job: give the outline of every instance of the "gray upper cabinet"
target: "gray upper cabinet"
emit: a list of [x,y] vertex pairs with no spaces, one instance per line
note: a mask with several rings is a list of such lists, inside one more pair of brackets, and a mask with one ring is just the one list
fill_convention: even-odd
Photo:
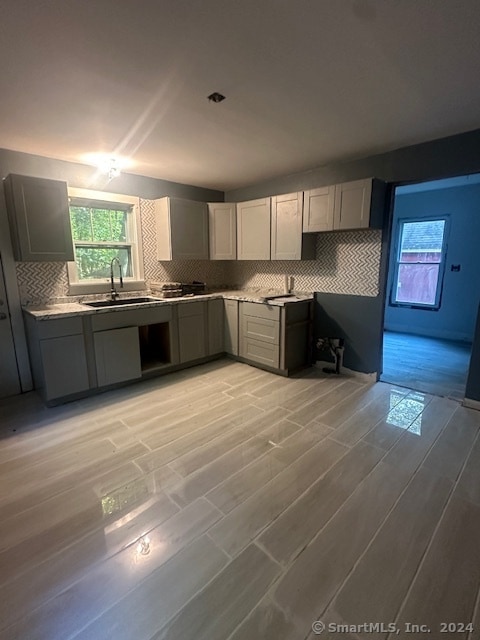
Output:
[[165,197],[155,201],[156,230],[157,236],[157,259],[162,261],[175,260],[189,260],[208,259],[209,255],[208,218],[207,204],[178,198]]
[[370,225],[370,211],[372,196],[372,179],[366,179],[335,185],[334,229],[340,230],[368,228]]
[[303,214],[303,191],[272,197],[271,251],[271,260],[298,260],[315,258],[315,237],[303,234],[302,218]]
[[65,182],[34,177],[11,174],[4,179],[5,191],[15,261],[59,261],[64,262],[74,260],[73,244],[70,223],[67,186]]
[[208,203],[209,227],[209,236],[210,260],[235,260],[237,256],[237,236],[236,213],[236,205],[233,203]]
[[237,203],[237,260],[270,260],[271,254],[270,243],[271,245],[271,197],[262,199]]
[[323,188],[312,189],[304,192],[304,204],[303,227],[304,232],[313,232],[330,231],[334,229],[335,186],[321,187]]

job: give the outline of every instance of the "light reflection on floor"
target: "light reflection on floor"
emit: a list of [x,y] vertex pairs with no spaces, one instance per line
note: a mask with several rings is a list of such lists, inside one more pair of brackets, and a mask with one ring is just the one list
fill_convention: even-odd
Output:
[[407,430],[416,435],[421,435],[422,415],[426,404],[424,395],[417,392],[413,392],[404,397],[404,392],[393,388],[390,393],[390,409],[386,420],[387,424]]

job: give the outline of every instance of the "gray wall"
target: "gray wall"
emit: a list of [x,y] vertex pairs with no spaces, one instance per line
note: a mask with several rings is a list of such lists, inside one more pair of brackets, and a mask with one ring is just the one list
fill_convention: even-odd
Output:
[[[480,273],[480,183],[474,185],[397,195],[395,199],[393,230],[397,233],[397,223],[399,219],[448,215],[450,223],[447,239],[446,269],[444,277],[440,310],[412,309],[390,305],[393,276],[394,252],[392,250],[387,295],[387,302],[385,316],[385,327],[390,330],[468,342],[472,342],[474,333],[478,307],[480,300],[480,288],[476,282]],[[451,272],[451,264],[458,264],[462,269],[458,272]]]
[[156,199],[167,195],[195,200],[211,202],[223,201],[223,192],[132,174],[125,173],[110,181],[104,176],[98,175],[96,169],[87,165],[69,162],[2,149],[0,149],[0,179],[11,173],[67,181],[70,187],[85,188],[141,197],[147,199]]
[[323,186],[341,182],[371,177],[375,177],[388,182],[397,182],[422,181],[480,172],[480,129],[474,131],[396,150],[386,153],[371,156],[348,162],[331,164],[306,171],[276,178],[243,188],[226,192],[225,201],[240,201]]

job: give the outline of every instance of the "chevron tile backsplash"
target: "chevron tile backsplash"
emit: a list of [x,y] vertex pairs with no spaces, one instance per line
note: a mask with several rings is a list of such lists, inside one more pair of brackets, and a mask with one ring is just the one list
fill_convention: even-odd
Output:
[[[141,199],[142,233],[145,277],[147,286],[153,281],[205,281],[209,287],[226,287],[282,290],[285,273],[294,276],[294,290],[370,296],[378,296],[381,243],[381,232],[377,230],[320,233],[317,237],[316,260],[306,261],[183,261],[159,262],[156,258],[154,205],[153,201]],[[17,278],[22,303],[41,303],[56,298],[65,298],[68,294],[68,279],[65,263],[25,263],[16,264]]]

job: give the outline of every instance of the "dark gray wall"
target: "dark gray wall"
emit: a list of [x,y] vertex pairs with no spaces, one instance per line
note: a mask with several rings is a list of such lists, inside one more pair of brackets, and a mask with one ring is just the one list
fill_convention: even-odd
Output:
[[[383,335],[382,308],[383,302],[380,296],[374,297],[316,293],[315,298],[314,337],[339,337],[345,340],[345,347],[343,364],[346,368],[365,373],[379,373]],[[327,353],[323,351],[317,351],[317,360],[327,360]]]
[[480,402],[480,306],[478,310],[475,337],[473,344],[472,350],[469,373],[467,381],[466,392],[466,397]]
[[480,172],[480,129],[474,131],[400,149],[386,153],[371,156],[349,162],[330,164],[307,171],[271,179],[251,186],[226,192],[225,201],[240,201],[323,186],[351,180],[374,177],[390,182],[422,181],[471,173]]
[[109,182],[105,176],[99,176],[95,168],[82,164],[62,161],[8,150],[0,149],[0,179],[11,173],[67,181],[70,187],[87,188],[141,197],[147,199],[156,199],[167,195],[195,200],[210,202],[223,201],[224,192],[132,174],[124,173]]

